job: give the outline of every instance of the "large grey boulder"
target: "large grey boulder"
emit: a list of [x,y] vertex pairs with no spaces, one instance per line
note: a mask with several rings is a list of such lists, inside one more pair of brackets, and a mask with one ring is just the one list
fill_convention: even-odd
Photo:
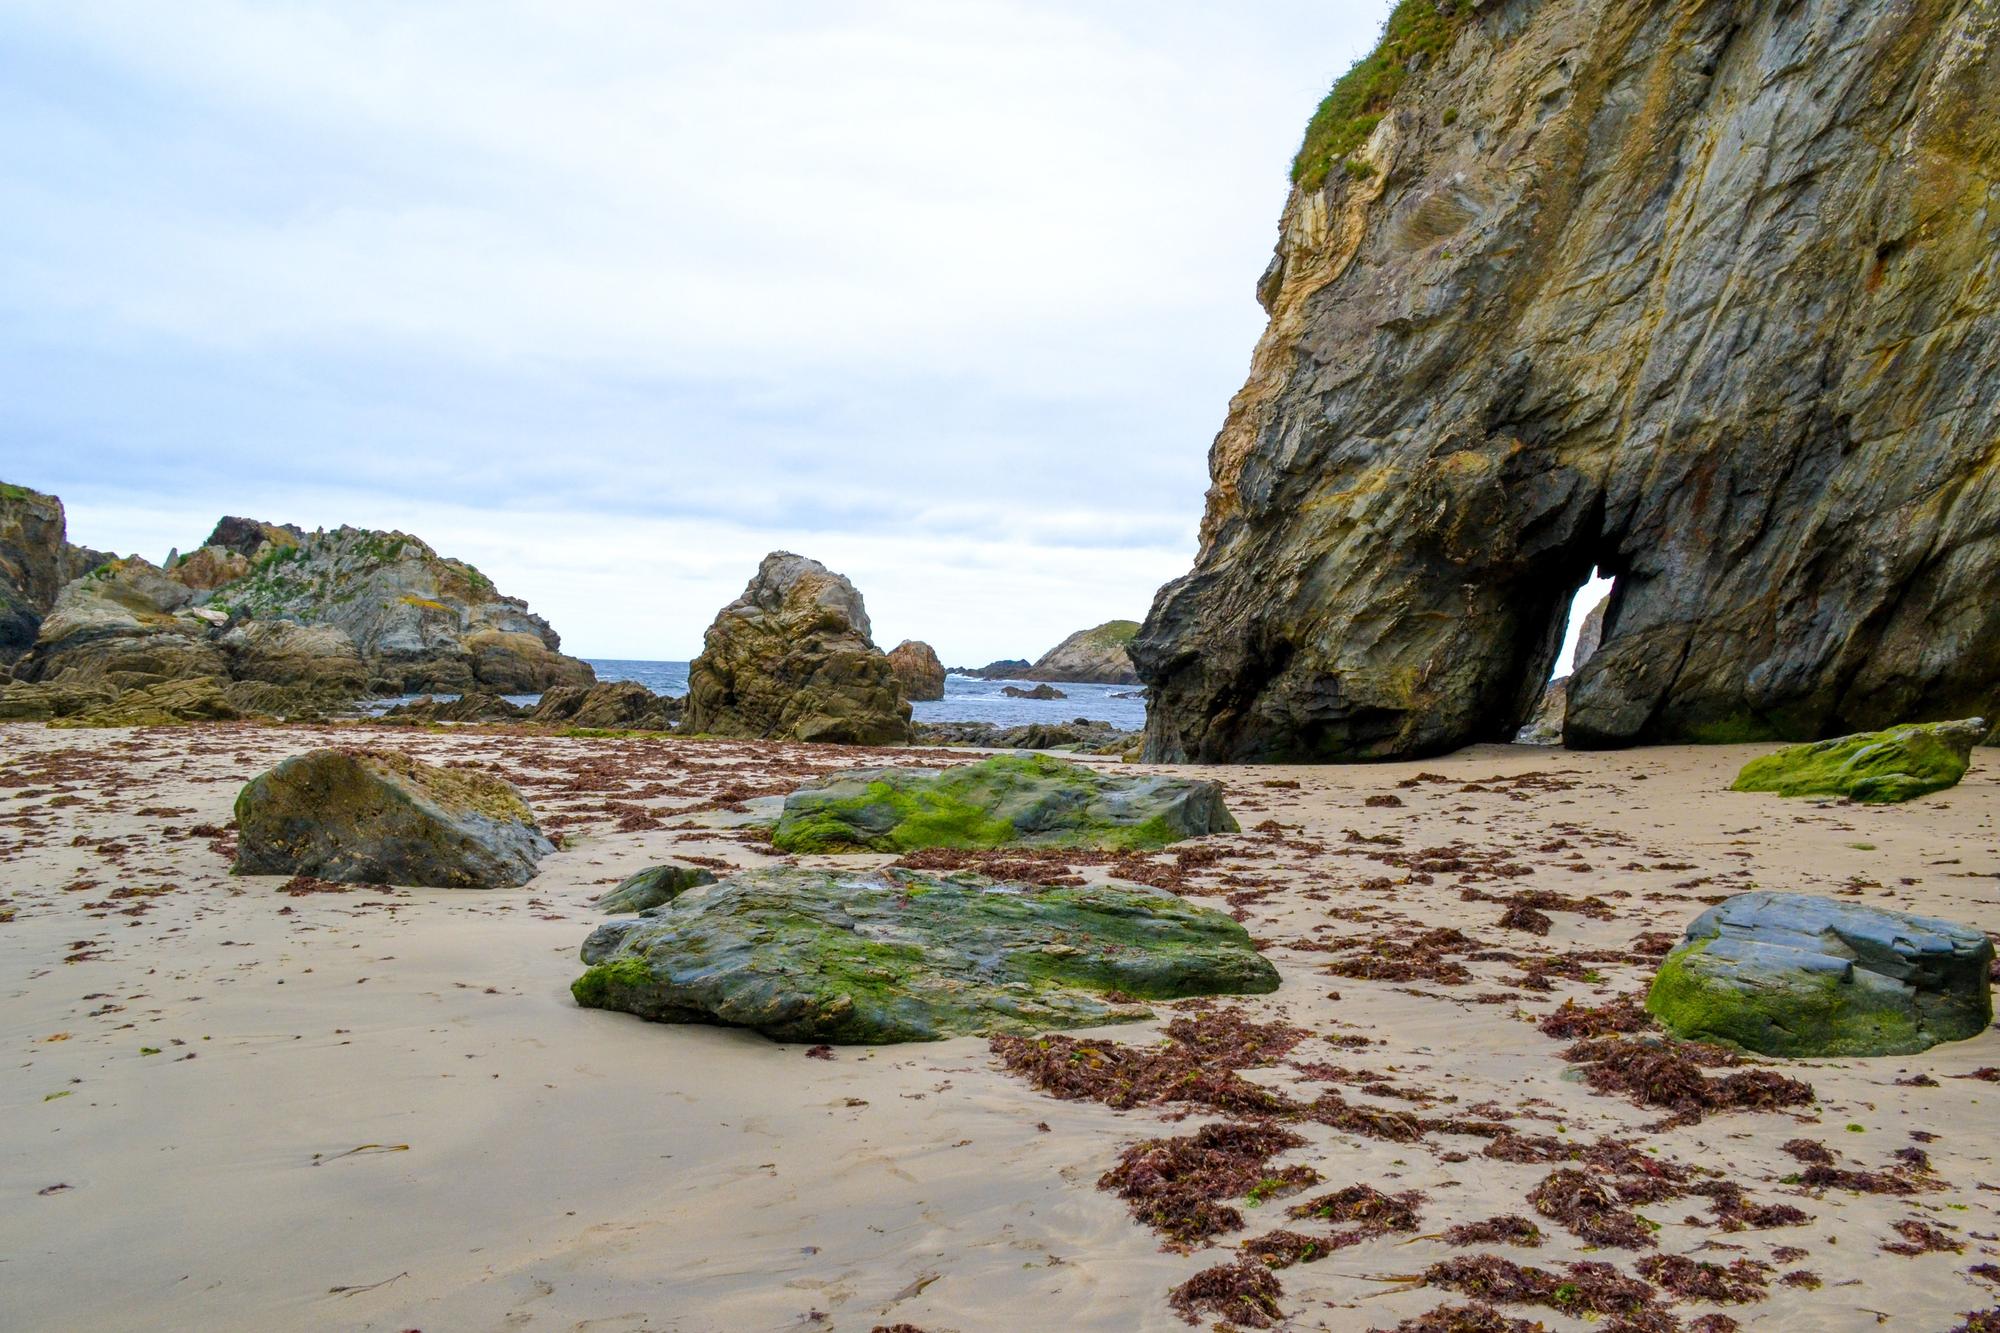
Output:
[[458,888],[517,886],[535,876],[538,861],[554,850],[519,792],[509,783],[481,772],[427,766],[396,751],[340,748],[316,750],[287,759],[243,787],[234,806],[240,834],[236,873],[306,875],[334,881]]
[[581,950],[588,969],[571,987],[579,1005],[627,1011],[655,1021],[716,1023],[747,1027],[786,1041],[882,1043],[1104,1024],[1148,1017],[1138,1000],[1275,991],[1280,979],[1233,918],[1158,890],[1123,883],[1071,888],[1026,888],[971,875],[940,876],[896,869],[850,872],[776,868],[735,873],[717,883],[690,888],[644,917],[607,922],[594,931]]
[[1738,895],[1706,911],[1688,927],[1684,943],[1663,961],[1646,1006],[1680,1037],[1725,1042],[1772,1056],[1862,1056],[1915,1053],[1941,1042],[1978,1036],[1993,1020],[1989,976],[1996,952],[1984,933],[1955,923],[1802,894],[1755,892]]
[[773,835],[774,846],[785,852],[906,851],[924,847],[978,849],[1017,844],[1149,851],[1189,837],[1240,829],[1223,804],[1221,787],[1215,781],[1143,774],[1108,773],[1043,755],[999,755],[954,768],[878,768],[839,773],[789,795]]

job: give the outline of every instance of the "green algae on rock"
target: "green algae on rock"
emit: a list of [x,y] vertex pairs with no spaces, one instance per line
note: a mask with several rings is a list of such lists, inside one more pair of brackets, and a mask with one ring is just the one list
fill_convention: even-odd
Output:
[[539,859],[554,850],[518,791],[503,780],[482,773],[428,766],[392,750],[320,749],[289,758],[244,786],[234,805],[241,838],[235,869],[240,874],[303,874],[334,881],[458,888],[516,887],[534,876]]
[[843,772],[789,795],[772,840],[780,851],[799,853],[863,850],[903,852],[925,847],[983,849],[1012,844],[1087,847],[1114,850],[1153,850],[1188,837],[1240,829],[1223,805],[1220,784],[1207,780],[1110,773],[1041,755],[1009,756],[946,769],[886,768]]
[[1022,1033],[1138,1020],[1150,1015],[1138,1001],[1216,994],[1268,993],[1279,986],[1278,974],[1231,917],[1155,889],[1124,884],[1039,888],[1002,883],[971,874],[941,875],[892,869],[850,872],[779,867],[742,872],[686,891],[643,917],[605,922],[580,951],[588,969],[571,987],[580,1006],[628,1011],[649,1020],[740,1025],[782,1040],[883,1044],[977,1034]]
[[673,864],[663,864],[646,868],[628,877],[611,890],[594,901],[592,906],[598,910],[614,913],[641,913],[671,901],[689,888],[716,882],[716,877],[711,871],[697,867]]
[[1786,796],[1818,795],[1847,797],[1866,803],[1899,802],[1956,785],[1967,770],[1972,750],[1986,734],[1988,724],[1978,718],[1961,721],[1906,725],[1785,748],[1744,765],[1731,790],[1775,793]]
[[1979,1035],[1992,1020],[1989,974],[1995,951],[1984,933],[1954,923],[1800,894],[1757,892],[1738,895],[1700,915],[1689,927],[1684,943],[1664,960],[1647,999],[1647,1008],[1681,1038],[1723,1042],[1766,1055],[1793,1057],[1866,1056],[1916,1053],[1939,1043]]

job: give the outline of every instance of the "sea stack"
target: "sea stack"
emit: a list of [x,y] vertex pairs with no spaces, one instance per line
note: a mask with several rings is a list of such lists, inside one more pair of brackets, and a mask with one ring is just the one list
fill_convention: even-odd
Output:
[[691,663],[684,731],[750,739],[779,739],[873,745],[902,743],[909,739],[911,709],[901,694],[889,659],[875,644],[861,594],[848,579],[805,557],[782,551],[767,555],[741,597],[722,609],[706,633],[703,652]]
[[1211,486],[1194,570],[1162,589],[1132,653],[1152,692],[1147,757],[1214,761],[1402,759],[1512,736],[1532,710],[1560,644],[1569,598],[1596,566],[1616,578],[1599,650],[1569,681],[1564,741],[1583,748],[1691,740],[1817,739],[1904,722],[1990,714],[2000,692],[2000,472],[1991,463],[2000,404],[2000,218],[1989,185],[2000,172],[2000,18],[1990,5],[1708,5],[1558,1],[1536,5],[1402,5],[1382,50],[1334,90],[1308,132],[1259,296],[1271,319],[1211,454]]

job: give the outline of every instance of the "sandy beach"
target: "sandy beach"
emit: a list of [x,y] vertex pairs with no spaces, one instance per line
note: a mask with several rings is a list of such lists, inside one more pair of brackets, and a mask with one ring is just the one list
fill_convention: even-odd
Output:
[[[1353,1184],[1421,1193],[1419,1224],[1282,1271],[1285,1328],[1384,1329],[1462,1295],[1407,1280],[1455,1254],[1446,1227],[1531,1210],[1526,1197],[1553,1167],[1487,1155],[1487,1139],[1437,1130],[1406,1142],[1312,1121],[1289,1125],[1306,1143],[1275,1159],[1318,1173],[1310,1191],[1241,1208],[1247,1226],[1180,1254],[1097,1182],[1128,1145],[1224,1118],[1184,1104],[1122,1110],[1048,1095],[1000,1066],[985,1039],[832,1051],[827,1059],[741,1031],[657,1025],[576,1007],[568,992],[595,896],[629,872],[670,857],[744,868],[774,859],[730,808],[880,752],[775,744],[564,738],[500,730],[216,725],[131,731],[0,726],[0,1035],[9,1065],[0,1144],[0,1324],[18,1329],[867,1330],[1175,1329],[1167,1292],[1289,1220],[1287,1205]],[[1593,1090],[1538,1022],[1568,999],[1592,1007],[1644,991],[1647,933],[1677,933],[1710,900],[1755,886],[1827,894],[2000,927],[2000,771],[1987,750],[1958,788],[1902,806],[1868,807],[1729,793],[1729,778],[1761,747],[1674,747],[1591,754],[1486,745],[1417,764],[1211,769],[1246,831],[1150,858],[1181,892],[1237,912],[1285,978],[1278,993],[1217,1006],[1308,1031],[1282,1059],[1242,1076],[1309,1102],[1332,1086],[1355,1107],[1504,1121],[1521,1134],[1618,1139],[1807,1214],[1804,1225],[1725,1229],[1702,1196],[1640,1206],[1662,1254],[1769,1263],[1765,1298],[1748,1305],[1674,1304],[1682,1321],[1718,1313],[1770,1330],[1944,1329],[1996,1300],[1996,1286],[1968,1270],[2000,1254],[1992,1123],[2000,1087],[1970,1074],[2000,1063],[1993,1033],[1910,1057],[1788,1063],[1814,1101],[1660,1128],[1664,1110]],[[566,844],[522,890],[281,893],[282,878],[230,876],[230,806],[240,784],[284,756],[359,734],[432,762],[477,765],[513,780]],[[1444,928],[1470,941],[1417,954],[1457,960],[1468,977],[1327,975],[1341,946]],[[1912,1181],[1900,1195],[1806,1185],[1786,1143],[1823,1143],[1839,1166]],[[1526,1265],[1636,1261],[1538,1216],[1539,1248],[1483,1247]],[[1524,890],[1597,907],[1546,910],[1547,934],[1498,924]],[[1159,1005],[1157,1022],[1079,1034],[1146,1046],[1177,1013]],[[1913,1220],[1960,1250],[1886,1252]],[[1504,1310],[1561,1330],[1603,1327],[1544,1307]]]

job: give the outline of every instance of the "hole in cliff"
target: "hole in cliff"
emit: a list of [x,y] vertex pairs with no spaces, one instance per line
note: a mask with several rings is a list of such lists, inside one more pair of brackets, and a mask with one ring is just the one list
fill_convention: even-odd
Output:
[[[1550,673],[1550,680],[1571,675],[1578,660],[1580,641],[1592,612],[1609,598],[1615,581],[1600,568],[1592,571],[1592,575],[1578,590],[1571,601],[1562,644]],[[1587,658],[1601,636],[1602,616],[1591,626],[1592,634],[1583,656]]]

